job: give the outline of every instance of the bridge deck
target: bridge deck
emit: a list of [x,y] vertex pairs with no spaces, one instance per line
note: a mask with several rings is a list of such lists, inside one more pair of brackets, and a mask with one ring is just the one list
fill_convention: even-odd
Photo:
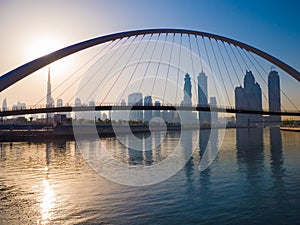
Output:
[[182,111],[190,111],[201,112],[199,111],[208,112],[230,113],[247,114],[274,115],[289,116],[300,116],[300,111],[285,111],[277,112],[265,110],[255,110],[241,109],[221,107],[185,106],[135,106],[104,105],[100,106],[79,106],[75,107],[69,106],[58,107],[46,108],[47,107],[41,108],[34,108],[14,110],[0,111],[0,117],[8,116],[25,115],[33,114],[52,113],[70,112],[91,111],[109,111],[113,110],[115,111],[136,110],[159,110]]

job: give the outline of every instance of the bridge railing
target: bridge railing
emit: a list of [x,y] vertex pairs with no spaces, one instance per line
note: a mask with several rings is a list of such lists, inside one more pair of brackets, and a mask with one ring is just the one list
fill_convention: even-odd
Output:
[[[177,104],[164,103],[163,105],[159,106],[152,105],[152,106],[132,104],[128,105],[128,103],[124,109],[125,110],[131,110],[127,107],[133,107],[133,110],[152,110],[148,107],[155,107],[155,110],[159,110],[159,107],[161,107],[161,110],[177,110],[175,109],[182,110],[197,111],[201,110],[206,111],[212,111],[222,113],[247,113],[252,111],[256,114],[268,114],[268,112],[273,113],[282,113],[282,115],[286,115],[291,114],[296,115],[300,115],[300,111],[294,110],[285,111],[277,112],[271,112],[267,109],[257,110],[246,109],[240,108],[236,108],[228,106],[214,105],[215,106],[205,105],[189,105],[185,106]],[[64,112],[64,108],[69,112],[73,110],[69,107],[76,108],[75,112],[76,111],[80,111],[80,107],[82,107],[83,111],[88,111],[94,107],[96,107],[100,110],[122,110],[123,106],[119,103],[107,102],[100,104],[96,104],[93,106],[85,104],[81,105],[70,105],[68,104],[61,106],[48,107],[44,104],[38,105],[25,106],[15,107],[17,106],[2,108],[0,111],[4,115],[9,115],[9,112],[15,112],[11,115],[22,115],[22,113],[26,114],[30,114],[31,109],[33,111],[40,109],[39,112],[43,113],[47,113],[47,108],[53,114],[57,108],[59,112]],[[20,114],[16,114],[15,111],[20,111]],[[101,106],[106,107],[105,109],[101,109]],[[146,108],[137,108],[141,106]],[[38,113],[37,111],[33,113]]]

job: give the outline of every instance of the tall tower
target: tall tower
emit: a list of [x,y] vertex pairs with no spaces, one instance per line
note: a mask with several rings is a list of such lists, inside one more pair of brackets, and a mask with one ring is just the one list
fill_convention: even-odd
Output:
[[54,102],[52,97],[51,96],[51,82],[50,71],[50,67],[48,67],[48,75],[47,88],[46,103],[46,107],[52,107],[54,106]]
[[[48,67],[48,75],[47,88],[46,103],[46,108],[54,107],[54,101],[52,97],[51,96],[51,82],[50,71],[50,67]],[[49,118],[53,118],[53,113],[47,113],[47,121]]]
[[[144,113],[144,122],[148,122],[152,119],[153,115],[153,114],[152,110],[145,110]],[[144,106],[151,106],[153,105],[152,101],[152,97],[150,96],[145,96],[144,101]]]
[[[280,112],[281,110],[281,105],[280,86],[280,79],[277,71],[273,70],[271,70],[268,76],[268,94],[269,110],[271,111]],[[275,116],[270,116],[270,122],[271,122],[278,125],[281,123],[281,116],[273,115]]]
[[[189,74],[187,73],[185,74],[184,83],[184,97],[182,101],[181,102],[181,106],[192,106],[192,93],[191,88],[192,90],[191,78]],[[181,123],[190,123],[194,122],[193,119],[193,115],[191,111],[183,111],[182,110],[181,115],[184,119]],[[166,113],[164,113],[165,118],[166,117]],[[184,121],[186,122],[183,122]]]
[[[235,104],[237,109],[244,109],[260,111],[262,110],[262,94],[260,86],[255,80],[254,76],[251,71],[246,71],[246,73],[244,77],[244,87],[236,87],[235,90]],[[248,126],[252,125],[261,124],[262,122],[262,116],[260,115],[244,114],[238,114],[237,112],[236,117],[236,122],[237,126]]]
[[[198,78],[198,106],[207,107],[208,107],[208,94],[207,81],[207,77],[206,75],[203,71],[199,73]],[[200,124],[209,123],[210,123],[210,113],[208,112],[199,112],[199,118]]]
[[208,104],[207,87],[207,77],[203,71],[200,74],[199,72],[198,81],[198,105],[205,106]]
[[[131,106],[142,106],[143,104],[143,97],[142,93],[139,93],[135,92],[133,93],[128,95],[128,105]],[[129,116],[130,120],[133,121],[143,121],[143,111],[141,110],[131,110]]]
[[7,109],[7,101],[5,97],[2,104],[2,111],[6,111]]
[[[211,112],[211,124],[212,126],[216,126],[218,123],[218,112]],[[217,101],[216,97],[210,97],[210,107],[217,107]]]
[[191,89],[192,87],[190,75],[188,73],[185,75],[184,82],[184,98],[181,104],[182,105],[187,106],[191,106],[192,104],[192,94]]

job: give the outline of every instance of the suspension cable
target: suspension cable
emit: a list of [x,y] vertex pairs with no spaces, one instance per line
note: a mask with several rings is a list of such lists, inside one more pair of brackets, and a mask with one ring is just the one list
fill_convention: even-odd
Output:
[[230,82],[232,89],[233,90],[234,90],[234,86],[230,75],[229,76],[229,71],[223,55],[219,44],[219,43],[220,42],[215,39],[216,42],[221,56],[223,63],[225,67],[226,72]]
[[[300,111],[297,107],[285,93],[280,87],[280,90],[287,99],[293,106],[297,111]],[[263,67],[255,58],[251,53],[250,55],[254,60],[267,75],[268,73],[267,72]]]
[[150,93],[151,93],[150,95],[152,96],[154,88],[158,74],[162,58],[166,42],[168,35],[168,33],[167,33],[164,41],[163,46],[160,57],[158,66],[157,67],[157,68],[153,84],[152,88]]
[[179,77],[181,62],[181,58],[182,42],[182,34],[180,34],[180,41],[179,56],[178,62],[177,77],[176,88],[175,103],[176,105],[178,93],[178,87]]
[[[204,38],[202,35],[202,39],[203,41],[206,54],[210,69],[212,73],[213,82],[215,87],[216,92],[219,102],[221,99],[219,95],[219,92],[216,90],[218,90],[216,85],[216,81],[214,76],[212,67],[209,55],[207,49]],[[206,97],[208,101],[208,96],[207,96]],[[207,94],[208,95],[208,92]]]
[[[121,54],[110,68],[109,72],[106,73],[109,74],[110,74],[115,67],[118,63],[122,57],[127,51],[127,50],[133,42],[134,41],[136,37],[127,45],[127,47]],[[102,83],[105,79],[107,77],[103,76],[103,78],[101,80],[92,91],[91,93],[86,100],[87,101],[91,98],[93,94],[97,91]],[[103,64],[104,66],[106,63],[106,62],[110,61],[110,60],[114,54],[116,54],[117,50],[105,63],[105,64]],[[101,68],[102,70],[102,66],[96,73],[97,74],[100,70]],[[131,38],[129,37],[128,37],[125,42]],[[118,49],[119,50],[121,47],[118,48]],[[109,80],[108,78],[107,80]],[[123,44],[124,46],[124,43]]]
[[162,104],[164,105],[165,94],[166,92],[167,87],[167,83],[169,75],[171,61],[173,50],[174,44],[175,34],[174,32],[173,36],[171,49],[169,58],[169,62],[167,72],[166,79],[164,87],[163,95]]
[[[75,97],[95,76],[104,66],[108,62],[109,62],[112,57],[117,53],[118,50],[119,52],[120,47],[114,52],[113,53],[108,59],[107,57],[107,59],[99,68],[95,73],[91,76],[90,77],[82,86],[80,90],[78,89],[74,95],[69,99],[67,103],[70,103],[71,100],[75,98]],[[112,46],[110,48],[108,52],[114,48],[120,41],[122,39],[119,39],[117,43],[116,43]],[[102,57],[95,63],[94,64],[94,65],[100,61],[104,56]],[[126,42],[129,38],[128,38],[124,40],[122,45]],[[104,77],[103,77],[102,81],[106,78]]]
[[[240,68],[242,73],[243,73],[243,70],[241,65],[230,43],[229,45],[231,50],[234,56],[237,63],[238,63],[239,67]],[[255,110],[255,107],[254,109],[252,103],[251,105],[249,100],[248,99],[247,101],[249,108],[249,109],[254,110]],[[256,95],[255,97],[254,97],[258,104],[258,106],[260,102],[258,98],[257,97]],[[241,90],[243,90],[245,96],[246,94],[245,87]],[[249,82],[250,81],[246,80],[247,84],[249,84]]]
[[[151,34],[151,36],[148,40],[146,45],[139,59],[137,64],[136,64],[134,69],[132,73],[131,74],[129,81],[128,81],[126,86],[123,91],[121,97],[125,94],[125,92],[130,84],[134,74],[135,74],[135,73],[137,69],[140,64],[141,60],[145,53],[149,45],[151,38],[153,34]],[[138,45],[135,50],[137,49],[142,41],[142,39],[138,44]],[[135,102],[136,104],[136,97],[138,96],[135,96],[134,104]],[[130,60],[129,58],[129,61],[126,63],[128,64]],[[143,39],[145,35],[141,38]]]
[[212,43],[211,39],[209,39],[212,50],[217,66],[221,79],[223,86],[225,90],[228,102],[230,106],[231,107],[232,107],[230,101],[228,94],[228,93],[223,77],[221,73],[221,71],[218,60],[217,60],[216,56]]
[[[51,95],[63,85],[66,81],[70,79],[81,70],[89,63],[93,60],[98,56],[99,56],[101,52],[102,52],[116,40],[113,40],[102,49],[95,54],[86,62],[82,65],[74,72],[69,76],[66,78],[57,86],[51,91]],[[34,106],[35,107],[40,104],[40,103],[46,99],[46,96],[45,96],[37,102]],[[62,94],[61,94],[56,97],[56,101],[59,97],[61,97]],[[82,77],[80,74],[79,80]],[[78,80],[78,79],[75,81],[76,83]],[[104,53],[104,54],[105,55],[107,52]]]
[[[237,73],[236,69],[230,56],[226,46],[224,42],[223,43],[224,47],[228,58],[229,58],[230,63],[234,71],[236,77],[239,83],[240,87],[242,86],[241,82]],[[245,99],[250,107],[251,107],[248,98]],[[245,91],[243,88],[242,90],[244,93],[245,96]],[[241,102],[239,101],[238,102],[241,106]],[[238,100],[240,100],[239,98]]]
[[[197,89],[197,85],[195,77],[194,78],[195,74],[194,63],[192,55],[192,48],[191,44],[190,35],[188,35],[189,45],[190,55],[191,59],[192,69],[194,80],[193,78],[194,83],[194,87],[195,93],[196,103],[198,103]],[[192,99],[191,100],[192,102]]]
[[[145,36],[146,35],[143,35],[141,40],[138,43],[133,52],[130,56],[125,64],[125,68],[124,66],[121,71],[120,72],[120,73],[117,78],[114,82],[114,84],[117,84],[116,83],[119,79],[123,73],[126,67],[135,53],[139,46]],[[101,105],[102,105],[106,98],[110,93],[114,86],[114,85],[112,85],[109,90],[106,94],[101,103]],[[133,42],[137,37],[136,35],[135,38],[134,37]],[[127,87],[128,85],[130,83],[127,83]],[[126,52],[128,49],[127,47]],[[130,46],[129,44],[128,48]],[[131,44],[133,43],[132,41]]]
[[202,73],[203,71],[203,66],[201,54],[198,41],[198,36],[196,35],[195,34],[195,38],[197,46],[198,54],[200,58],[200,63]]
[[[246,61],[240,52],[241,51],[238,51],[240,56],[242,59],[247,66],[249,70],[250,70],[247,64],[246,63]],[[265,99],[266,102],[268,102],[267,98],[262,88],[261,90],[262,94],[264,99]],[[265,83],[266,83],[263,77],[262,77],[260,73],[259,74],[259,75]],[[255,70],[256,68],[254,64],[251,64],[254,66]],[[257,72],[259,71],[257,70],[256,70]],[[242,47],[241,49],[243,50]]]
[[[242,49],[244,54],[250,62],[256,71],[259,75],[260,77],[263,81],[266,86],[267,88],[268,86],[268,85],[266,81],[263,77],[261,73],[257,68],[256,66],[246,53],[244,49]],[[265,99],[266,103],[268,103],[268,100],[263,91],[263,95]],[[285,111],[286,111],[284,107],[282,106],[284,110]]]

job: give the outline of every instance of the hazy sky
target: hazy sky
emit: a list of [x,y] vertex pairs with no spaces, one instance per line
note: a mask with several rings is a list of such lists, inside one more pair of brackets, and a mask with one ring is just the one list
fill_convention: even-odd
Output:
[[[204,31],[223,35],[244,42],[260,49],[280,59],[300,71],[299,55],[300,51],[300,28],[299,1],[257,0],[246,1],[236,0],[213,0],[209,1],[195,0],[133,0],[91,1],[87,0],[65,1],[24,1],[0,0],[0,19],[1,34],[0,75],[5,73],[36,57],[38,51],[31,48],[36,47],[41,39],[49,39],[56,43],[55,48],[63,47],[76,42],[110,33],[145,28],[183,28]],[[12,87],[7,91],[0,94],[0,102],[6,96],[10,104],[18,99],[25,101],[24,94],[31,90],[26,88],[18,93]],[[19,85],[29,85],[25,81]],[[46,81],[44,76],[42,82]]]

